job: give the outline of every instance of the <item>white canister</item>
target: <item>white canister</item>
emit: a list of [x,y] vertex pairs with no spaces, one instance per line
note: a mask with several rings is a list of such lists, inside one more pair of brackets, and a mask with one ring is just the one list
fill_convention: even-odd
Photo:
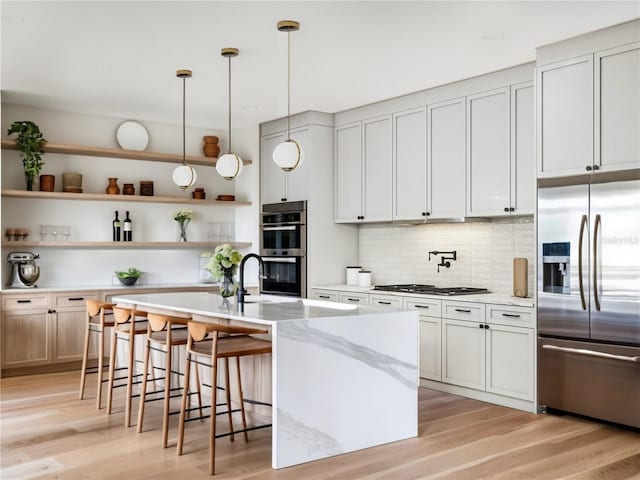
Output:
[[358,285],[359,273],[362,267],[360,266],[347,266],[346,269],[346,284],[352,286],[354,286]]
[[364,288],[371,287],[371,271],[367,270],[360,270],[358,273],[358,286]]

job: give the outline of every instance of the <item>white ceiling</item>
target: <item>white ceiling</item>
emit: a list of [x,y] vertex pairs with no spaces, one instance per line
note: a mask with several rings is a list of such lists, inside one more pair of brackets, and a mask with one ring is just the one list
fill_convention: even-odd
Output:
[[292,112],[315,110],[334,112],[534,60],[535,47],[640,17],[640,1],[470,2],[388,1],[366,2],[278,2],[156,1],[122,2],[1,1],[1,80],[2,102],[144,120],[181,124],[181,83],[175,76],[175,69],[192,68],[194,77],[187,81],[187,125],[226,130],[227,102],[227,60],[220,56],[221,47],[238,47],[241,54],[232,60],[232,117],[234,126],[247,126],[286,115],[287,101],[286,78],[287,34],[276,31],[276,22],[282,19],[299,20],[302,29],[292,34]]

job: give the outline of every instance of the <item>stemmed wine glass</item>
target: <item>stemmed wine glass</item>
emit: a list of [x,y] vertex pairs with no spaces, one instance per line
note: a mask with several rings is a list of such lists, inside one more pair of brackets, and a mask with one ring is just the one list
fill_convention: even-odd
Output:
[[52,236],[52,240],[55,241],[59,240],[58,239],[58,234],[60,233],[60,229],[58,225],[50,225],[50,232]]
[[63,225],[62,228],[62,234],[64,235],[65,239],[65,241],[69,241],[69,240],[71,233],[71,226],[69,225]]
[[48,225],[42,224],[39,227],[40,240],[43,241],[45,241],[49,230]]

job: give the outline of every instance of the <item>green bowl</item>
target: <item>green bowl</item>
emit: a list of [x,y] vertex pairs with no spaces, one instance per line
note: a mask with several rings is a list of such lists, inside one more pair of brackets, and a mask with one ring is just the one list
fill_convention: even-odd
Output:
[[130,286],[135,284],[139,278],[140,277],[118,277],[118,279],[123,285]]

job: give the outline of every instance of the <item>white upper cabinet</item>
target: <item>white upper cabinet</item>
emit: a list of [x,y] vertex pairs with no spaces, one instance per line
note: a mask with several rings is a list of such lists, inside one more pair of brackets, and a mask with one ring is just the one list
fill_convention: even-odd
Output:
[[537,132],[538,177],[551,177],[585,173],[592,168],[593,162],[593,55],[586,55],[573,59],[555,63],[537,68]]
[[466,204],[465,167],[466,157],[466,108],[465,97],[447,101],[427,106],[427,135],[429,174],[429,187],[428,195],[429,199],[428,212],[429,218],[461,218],[465,216]]
[[467,99],[467,216],[473,217],[497,215],[509,212],[510,198],[510,88],[506,87],[466,97]]
[[536,201],[535,142],[534,119],[534,95],[533,82],[526,82],[511,86],[511,202],[509,208],[511,213],[518,215],[534,213]]
[[285,184],[286,180],[285,173],[275,163],[272,159],[272,154],[275,147],[284,141],[285,137],[285,133],[276,133],[261,137],[260,170],[261,179],[260,182],[261,187],[260,204],[267,204],[281,202],[285,198],[286,190]]
[[272,156],[274,148],[286,139],[286,131],[263,136],[261,140],[260,168],[261,176],[261,204],[275,203],[289,201],[308,200],[308,190],[307,175],[309,162],[313,162],[313,152],[308,128],[299,128],[290,132],[290,137],[299,144],[304,156],[304,160],[293,172],[285,172],[273,161]]
[[426,108],[420,108],[393,114],[393,220],[412,220],[424,218],[427,214],[428,173],[427,166],[427,125]]
[[362,216],[362,175],[363,171],[362,164],[362,130],[361,121],[347,125],[335,127],[335,222],[351,223],[360,221]]
[[392,221],[392,116],[388,115],[383,117],[362,121],[363,144],[364,182],[364,198],[363,221],[369,222]]
[[634,168],[640,168],[640,41],[627,45],[595,53],[594,57],[595,75],[595,150],[594,169],[597,165],[601,171],[610,171]]

